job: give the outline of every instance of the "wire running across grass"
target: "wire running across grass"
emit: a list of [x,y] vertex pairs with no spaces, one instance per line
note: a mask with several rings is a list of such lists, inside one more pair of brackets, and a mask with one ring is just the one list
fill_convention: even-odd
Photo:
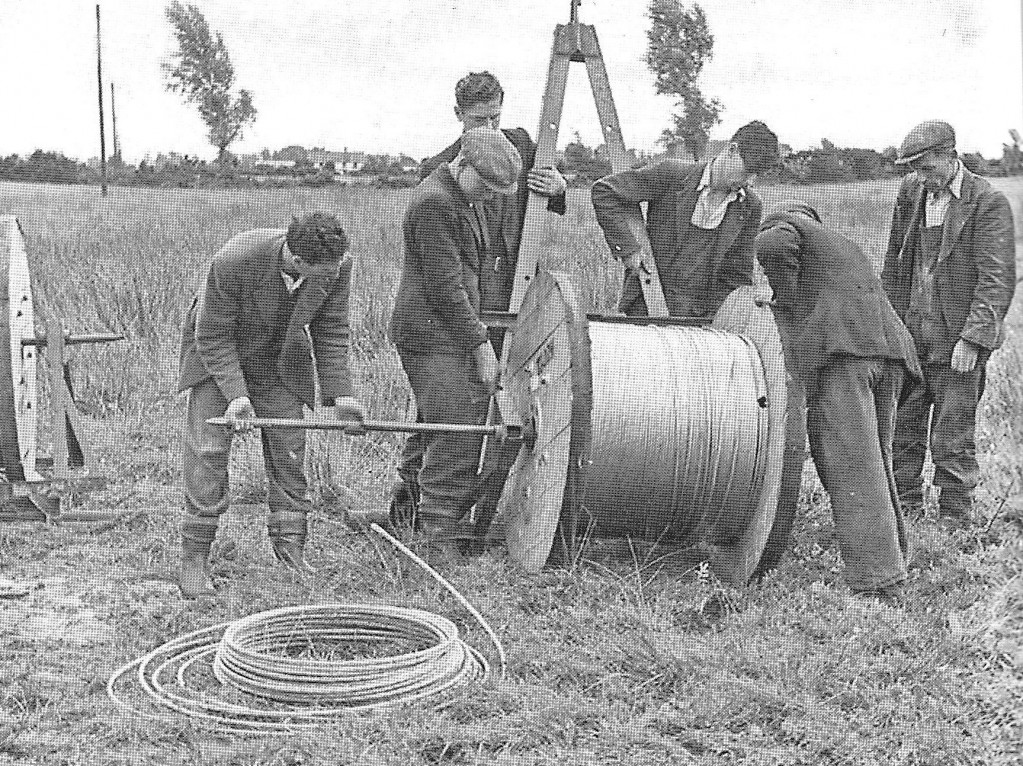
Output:
[[[123,709],[138,710],[118,694],[118,686],[132,671],[141,690],[156,705],[223,728],[238,731],[284,731],[321,724],[337,717],[340,712],[366,710],[404,704],[435,697],[491,675],[487,658],[460,639],[458,628],[450,619],[422,610],[384,605],[325,604],[284,607],[198,630],[170,641],[115,671],[107,683],[108,697]],[[482,625],[497,647],[503,678],[506,658],[497,637],[483,619],[453,587],[414,554],[378,527],[375,531],[390,540],[451,591]],[[230,701],[217,694],[242,692],[265,702],[259,705]]]

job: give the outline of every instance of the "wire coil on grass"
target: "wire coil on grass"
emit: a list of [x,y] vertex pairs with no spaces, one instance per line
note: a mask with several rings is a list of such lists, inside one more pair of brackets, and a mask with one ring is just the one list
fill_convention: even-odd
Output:
[[[140,688],[158,706],[230,729],[276,731],[316,725],[336,717],[340,709],[354,711],[386,707],[434,696],[490,674],[487,660],[459,638],[457,626],[446,618],[425,611],[394,606],[330,604],[279,608],[190,633],[171,641],[116,671],[107,683],[108,696],[122,708],[134,708],[117,694],[117,683],[133,670]],[[411,650],[392,656],[322,659],[291,656],[302,653],[328,652],[375,645],[407,645]],[[204,668],[226,687],[269,701],[269,707],[232,703],[197,685]]]

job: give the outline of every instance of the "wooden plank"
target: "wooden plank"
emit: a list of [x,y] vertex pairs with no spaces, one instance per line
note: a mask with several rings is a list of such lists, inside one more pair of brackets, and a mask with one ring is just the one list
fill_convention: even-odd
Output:
[[[570,58],[559,50],[565,46],[565,38],[570,34],[569,25],[558,25],[555,30],[553,43],[537,136],[537,147],[533,167],[553,166],[556,162],[556,146],[563,108]],[[543,230],[542,222],[547,213],[547,198],[530,191],[525,215],[509,308],[511,312],[516,313],[537,270],[540,254],[540,247]]]
[[[606,69],[594,27],[582,24],[583,49],[586,54],[585,63],[613,172],[618,173],[628,169],[630,164]],[[640,281],[648,312],[653,317],[668,317],[667,306],[646,230],[642,222],[629,220],[629,229],[641,246],[643,274]]]
[[51,435],[53,468],[52,476],[54,480],[65,480],[70,477],[68,455],[68,412],[70,396],[64,380],[64,333],[59,319],[51,315],[47,320],[47,345],[46,358],[50,388]]

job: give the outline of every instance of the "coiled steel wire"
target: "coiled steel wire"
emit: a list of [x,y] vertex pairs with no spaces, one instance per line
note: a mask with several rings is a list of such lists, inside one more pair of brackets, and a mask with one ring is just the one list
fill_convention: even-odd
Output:
[[668,529],[674,537],[715,528],[717,538],[738,534],[755,505],[764,477],[768,428],[767,387],[757,347],[747,338],[709,328],[638,326],[593,321],[588,324],[592,346],[593,415],[591,465],[587,472],[584,506],[605,534],[644,534],[656,536]]
[[[340,711],[358,711],[409,703],[439,695],[491,674],[487,659],[460,638],[457,626],[447,618],[422,610],[384,605],[327,604],[283,607],[201,629],[172,640],[116,670],[107,683],[107,694],[117,705],[157,719],[159,715],[139,710],[118,693],[118,686],[130,673],[153,706],[173,711],[232,731],[283,731],[316,725],[337,717]],[[506,657],[497,637],[476,610],[441,576],[376,524],[373,530],[385,537],[445,586],[473,614],[496,645],[503,678]],[[395,655],[342,658],[303,656],[310,653],[362,649],[374,646],[386,648],[401,646],[407,650]],[[260,707],[245,701],[246,695],[264,700]],[[239,703],[220,695],[238,693]]]

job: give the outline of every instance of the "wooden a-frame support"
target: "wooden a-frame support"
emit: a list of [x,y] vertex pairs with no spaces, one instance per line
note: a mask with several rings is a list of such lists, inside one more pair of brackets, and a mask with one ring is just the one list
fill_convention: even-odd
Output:
[[[612,169],[616,173],[628,169],[630,165],[609,81],[594,26],[578,23],[578,0],[570,0],[570,23],[556,25],[537,135],[537,145],[533,168],[552,167],[556,164],[556,148],[563,109],[570,62],[581,62],[585,64]],[[511,316],[517,315],[527,291],[538,269],[547,198],[531,191],[528,200],[508,310]],[[480,501],[473,515],[479,533],[483,533],[496,513],[497,498],[513,457],[503,446],[485,436],[481,449],[479,464]],[[632,219],[628,225],[641,247],[642,277],[640,281],[649,316],[668,317],[668,311],[646,230],[641,219]],[[503,422],[521,426],[506,394],[499,390],[491,400],[487,420],[489,426],[500,416]],[[506,375],[511,339],[509,334],[504,340],[500,369]],[[512,334],[515,326],[505,325]],[[562,540],[566,553],[569,544]]]
[[[572,61],[585,63],[613,173],[628,170],[629,162],[606,70],[594,26],[578,23],[578,0],[571,0],[571,23],[556,26],[538,130],[534,168],[554,166],[556,161],[556,147],[564,103],[569,66]],[[517,313],[538,265],[547,198],[531,192],[528,201],[509,308],[512,314]],[[630,222],[633,233],[641,244],[643,275],[641,285],[649,316],[669,316],[646,231],[641,221]]]

